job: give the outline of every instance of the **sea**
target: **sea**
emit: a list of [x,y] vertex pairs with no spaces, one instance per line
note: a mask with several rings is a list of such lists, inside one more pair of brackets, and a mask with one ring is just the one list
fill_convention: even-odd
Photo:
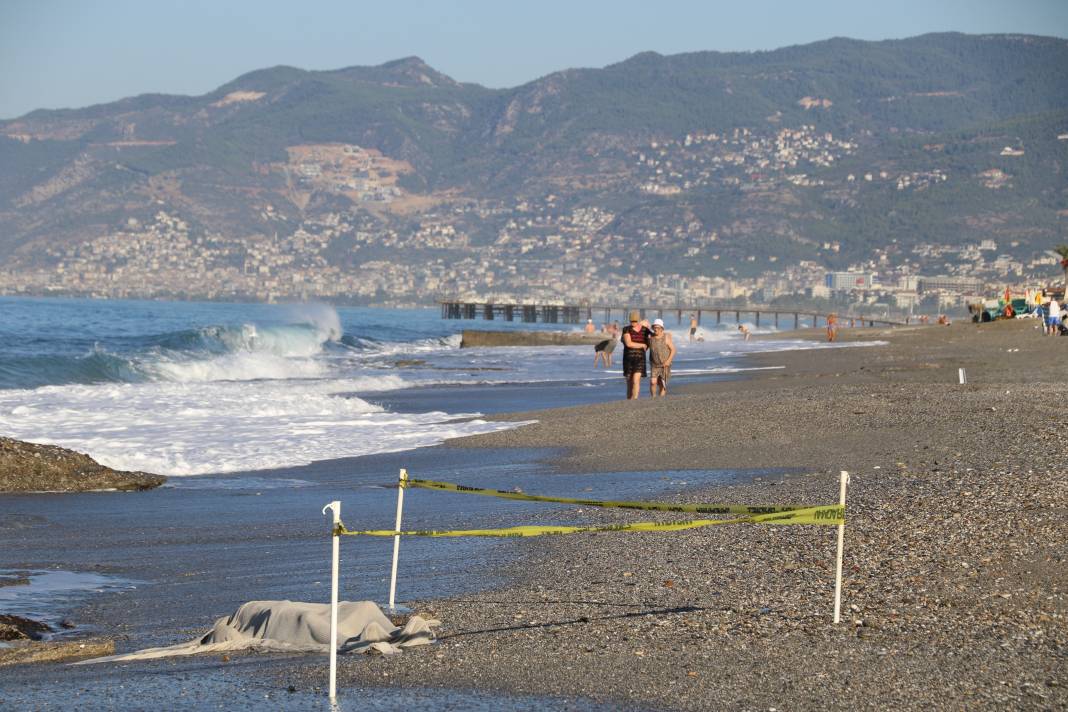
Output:
[[[417,477],[548,495],[626,499],[650,498],[760,473],[714,471],[571,473],[552,466],[553,442],[538,450],[468,450],[441,446],[444,440],[522,425],[489,419],[495,414],[624,399],[618,348],[612,369],[595,368],[591,346],[460,348],[462,329],[577,331],[580,325],[446,320],[437,309],[342,308],[325,304],[255,304],[0,297],[0,435],[82,451],[111,468],[166,474],[167,484],[152,491],[0,495],[0,612],[32,617],[54,626],[53,637],[122,631],[117,652],[183,642],[247,600],[329,601],[329,524],[321,508],[336,499],[349,528],[393,529],[400,468]],[[215,663],[189,660],[89,667],[23,666],[0,691],[0,700],[41,709],[62,706],[66,688],[86,703],[177,706],[176,685],[189,692],[189,709],[217,703],[267,709],[282,662],[243,665],[240,686]],[[397,602],[476,594],[503,582],[529,540],[405,539],[401,547]],[[743,340],[734,323],[704,324],[691,344],[686,314],[664,316],[679,348],[671,384],[746,377],[746,353],[819,347],[811,341]],[[570,508],[410,489],[405,500],[404,529],[485,527],[575,520]],[[342,598],[386,602],[392,541],[360,540],[343,542]],[[592,703],[540,698],[482,699],[472,693],[405,690],[410,708],[596,709]],[[321,690],[300,690],[285,697],[290,708],[318,709]]]
[[[437,309],[340,308],[322,304],[253,304],[0,298],[0,432],[10,437],[80,450],[115,469],[146,471],[176,477],[289,467],[324,460],[412,449],[515,425],[487,422],[482,416],[505,409],[528,411],[546,406],[616,400],[623,391],[618,352],[613,370],[594,369],[591,347],[460,348],[462,328],[577,331],[578,326],[445,320]],[[733,323],[702,329],[703,342],[689,343],[687,325],[669,325],[680,351],[674,370],[675,382],[745,373],[737,357],[749,351],[799,347],[793,342],[744,342]]]

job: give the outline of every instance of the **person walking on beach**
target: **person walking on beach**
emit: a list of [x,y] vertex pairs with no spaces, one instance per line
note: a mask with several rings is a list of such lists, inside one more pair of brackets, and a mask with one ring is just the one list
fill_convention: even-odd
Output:
[[1051,298],[1048,305],[1048,315],[1046,319],[1046,335],[1055,336],[1059,334],[1059,329],[1062,317],[1062,310],[1060,305],[1055,298]]
[[658,318],[652,322],[652,333],[648,340],[649,359],[650,365],[650,394],[653,398],[667,394],[667,385],[671,372],[671,367],[676,351],[671,334],[665,330],[663,320]]
[[690,316],[690,320],[689,339],[690,343],[694,343],[697,330],[698,326],[698,321],[695,314],[691,313]]
[[826,330],[828,343],[836,341],[837,335],[837,319],[836,314],[832,313],[827,316]]
[[629,315],[629,324],[623,331],[622,341],[624,345],[623,364],[623,372],[627,385],[627,400],[638,399],[640,392],[640,380],[646,377],[646,352],[651,331],[641,324],[641,317],[639,311],[632,311]]

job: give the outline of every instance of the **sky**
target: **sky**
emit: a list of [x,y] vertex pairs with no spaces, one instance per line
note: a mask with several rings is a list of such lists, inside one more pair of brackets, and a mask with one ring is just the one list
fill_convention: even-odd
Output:
[[77,108],[144,93],[203,94],[249,71],[283,64],[312,70],[376,64],[414,55],[457,80],[498,88],[517,86],[563,68],[604,67],[649,49],[666,55],[694,51],[757,51],[839,37],[869,40],[896,39],[932,32],[1023,33],[1068,38],[1068,0],[673,0],[528,0],[522,3],[505,0],[127,0],[0,0],[0,118],[14,118],[37,108]]

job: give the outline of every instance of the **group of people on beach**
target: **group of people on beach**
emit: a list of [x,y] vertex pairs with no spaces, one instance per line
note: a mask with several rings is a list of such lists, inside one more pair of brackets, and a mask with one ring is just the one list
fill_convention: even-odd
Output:
[[[667,386],[671,373],[671,364],[677,352],[670,333],[666,331],[663,320],[658,318],[650,324],[637,310],[629,313],[629,325],[623,329],[622,341],[624,345],[623,364],[623,372],[627,385],[627,400],[639,398],[641,378],[650,377],[650,397],[667,395]],[[647,353],[651,374],[647,374]]]
[[[622,342],[624,347],[622,368],[626,384],[627,400],[639,399],[642,378],[649,378],[650,397],[666,396],[671,375],[671,367],[677,352],[672,335],[666,330],[663,320],[658,318],[651,322],[638,311],[630,311],[627,327],[621,329],[618,321],[603,325],[600,332],[608,336],[595,345],[594,368],[601,364],[606,368],[611,367],[617,342]],[[689,324],[689,343],[704,341],[696,314],[691,314]],[[737,328],[741,338],[748,342],[752,335],[747,325],[739,324]],[[592,319],[588,319],[583,331],[590,335],[597,331]]]
[[[622,368],[627,387],[627,400],[639,398],[641,378],[650,378],[650,397],[666,396],[671,373],[671,366],[677,351],[671,335],[665,328],[663,320],[658,318],[650,322],[636,310],[629,313],[629,325],[621,330],[617,321],[605,326],[603,330],[609,336],[595,345],[595,367],[602,362],[605,368],[612,366],[612,354],[618,341],[622,341],[624,347]],[[594,331],[592,321],[588,321],[585,330],[589,333]]]

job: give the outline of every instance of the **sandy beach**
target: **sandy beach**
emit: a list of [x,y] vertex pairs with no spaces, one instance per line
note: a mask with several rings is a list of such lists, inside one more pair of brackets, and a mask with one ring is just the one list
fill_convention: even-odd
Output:
[[[1030,320],[989,324],[843,330],[842,339],[856,347],[766,354],[749,358],[750,365],[783,366],[739,381],[679,387],[668,399],[619,402],[505,416],[539,423],[512,430],[450,442],[450,448],[557,447],[559,470],[581,471],[711,469],[782,469],[747,482],[686,493],[689,501],[826,504],[838,499],[837,471],[850,470],[842,624],[831,624],[835,528],[725,526],[668,534],[603,534],[526,540],[521,559],[506,570],[510,585],[478,596],[422,601],[415,608],[443,620],[439,645],[393,657],[342,661],[341,686],[439,687],[582,697],[625,709],[1059,709],[1068,705],[1066,590],[1068,583],[1068,429],[1064,428],[1068,348],[1062,339],[1041,337]],[[573,508],[545,516],[547,521],[620,522],[670,516]],[[310,684],[320,684],[326,668],[309,665],[299,675]],[[957,383],[960,367],[966,368],[968,385]]]

